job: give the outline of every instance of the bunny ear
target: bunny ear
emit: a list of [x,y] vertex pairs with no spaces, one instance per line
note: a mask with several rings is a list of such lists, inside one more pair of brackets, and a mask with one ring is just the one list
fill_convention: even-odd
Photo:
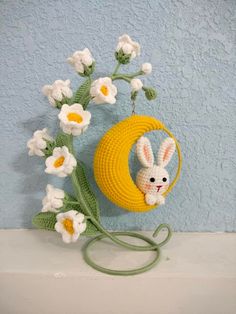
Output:
[[136,153],[138,157],[139,160],[144,167],[152,167],[154,163],[154,158],[151,146],[151,144],[148,138],[144,137],[142,137],[137,141],[136,148]]
[[175,142],[172,138],[169,137],[164,140],[161,145],[158,154],[158,161],[157,161],[159,166],[164,167],[168,164],[171,159],[176,147]]

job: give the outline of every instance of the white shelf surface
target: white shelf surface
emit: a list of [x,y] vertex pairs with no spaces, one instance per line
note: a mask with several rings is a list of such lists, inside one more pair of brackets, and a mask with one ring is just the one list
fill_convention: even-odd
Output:
[[[161,249],[161,260],[153,269],[145,273],[130,277],[111,276],[96,271],[89,267],[83,260],[81,249],[87,238],[82,238],[75,244],[63,244],[58,233],[33,230],[0,230],[0,314],[7,314],[101,314],[214,314],[236,314],[236,234],[230,233],[175,233],[169,243]],[[110,268],[122,269],[137,267],[143,265],[151,259],[153,252],[139,252],[129,251],[104,241],[93,248],[92,254],[100,264]],[[143,233],[151,236],[150,232]],[[137,241],[126,238],[130,241]]]

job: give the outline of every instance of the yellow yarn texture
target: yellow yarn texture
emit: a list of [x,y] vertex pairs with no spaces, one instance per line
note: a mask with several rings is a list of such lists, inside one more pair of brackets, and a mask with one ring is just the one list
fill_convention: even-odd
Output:
[[141,136],[145,133],[154,130],[159,130],[165,128],[162,122],[153,117],[138,115],[134,115],[124,120],[123,120],[108,130],[99,143],[95,153],[94,164],[94,174],[97,183],[104,195],[112,202],[121,207],[130,211],[139,212],[145,212],[157,207],[157,205],[151,206],[147,205],[145,201],[144,195],[138,188],[130,175],[129,166],[129,155],[132,147]]

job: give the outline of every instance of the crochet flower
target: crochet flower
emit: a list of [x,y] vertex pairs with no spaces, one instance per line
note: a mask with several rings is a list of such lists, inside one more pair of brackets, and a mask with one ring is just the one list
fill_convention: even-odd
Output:
[[144,72],[142,73],[146,75],[151,73],[152,71],[152,67],[151,63],[143,63],[141,67],[141,71]]
[[90,124],[91,114],[89,111],[85,111],[82,106],[82,105],[78,104],[74,104],[70,106],[66,104],[65,103],[62,107],[60,112],[58,116],[60,120],[60,127],[62,128],[63,132],[67,134],[71,134],[75,136],[79,135],[86,130],[89,124]]
[[78,212],[74,210],[70,210],[70,211],[63,213],[61,213],[56,216],[57,222],[55,225],[55,229],[58,233],[62,234],[62,238],[65,243],[69,243],[77,241],[81,233],[82,233],[86,230],[86,226],[85,217],[82,213],[78,213]]
[[133,91],[137,92],[138,91],[141,89],[142,89],[143,85],[142,81],[139,79],[135,78],[133,79],[132,79],[130,83],[132,88],[132,92]]
[[47,141],[53,141],[53,139],[51,136],[50,137],[46,128],[42,129],[44,130],[38,130],[34,132],[33,137],[27,142],[27,146],[29,149],[29,153],[28,151],[29,156],[31,156],[35,155],[40,156],[40,157],[45,155],[43,151],[47,146]]
[[42,89],[43,94],[48,97],[48,99],[51,105],[55,107],[57,106],[57,102],[61,102],[64,100],[70,99],[73,95],[73,93],[71,89],[70,88],[70,80],[63,81],[61,80],[57,80],[51,85],[45,85]]
[[62,207],[63,205],[63,201],[65,196],[65,192],[63,190],[56,188],[55,189],[52,185],[48,184],[46,188],[46,196],[43,198],[42,203],[43,205],[42,212],[49,212],[47,211],[54,212],[58,212],[58,209]]
[[136,42],[135,42],[126,34],[125,34],[120,37],[119,36],[118,44],[116,50],[116,59],[121,63],[125,64],[127,63],[135,57],[140,55],[140,45]]
[[103,77],[105,78],[100,78],[94,81],[91,86],[90,93],[91,96],[96,104],[108,103],[113,104],[116,102],[116,98],[115,97],[117,93],[117,89],[115,85],[112,84],[112,82],[111,78],[107,77]]
[[78,73],[82,74],[86,74],[88,75],[92,73],[92,67],[94,60],[88,48],[83,49],[85,50],[80,51],[76,51],[72,56],[67,59],[68,63],[72,65]]
[[45,172],[49,174],[53,174],[58,176],[59,177],[65,177],[70,174],[71,174],[74,168],[77,164],[75,157],[71,154],[66,146],[62,146],[64,147],[58,147],[54,148],[52,156],[48,157],[45,162],[46,166]]

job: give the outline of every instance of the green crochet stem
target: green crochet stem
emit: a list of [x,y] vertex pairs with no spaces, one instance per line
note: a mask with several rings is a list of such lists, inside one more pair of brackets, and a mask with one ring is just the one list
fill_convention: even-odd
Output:
[[[84,197],[75,171],[74,170],[71,176],[74,189],[76,193],[77,198],[83,210],[86,215],[102,234],[97,236],[91,240],[87,242],[83,249],[85,261],[92,267],[99,271],[109,274],[114,275],[132,275],[141,273],[146,271],[153,267],[158,261],[160,257],[160,247],[168,242],[172,234],[171,230],[169,225],[165,224],[159,225],[153,234],[153,237],[156,237],[162,230],[166,228],[168,232],[166,237],[161,243],[157,243],[145,236],[137,233],[131,232],[108,232],[97,220],[93,215]],[[153,261],[146,265],[142,267],[131,270],[114,270],[103,267],[97,264],[90,258],[89,253],[89,248],[97,242],[105,238],[108,238],[120,246],[131,250],[138,251],[155,251],[156,255]],[[145,241],[149,245],[134,245],[119,239],[117,236],[128,236],[140,239]],[[70,145],[73,152],[72,143],[71,141]]]
[[116,74],[121,64],[119,61],[116,66],[112,75],[112,76]]

